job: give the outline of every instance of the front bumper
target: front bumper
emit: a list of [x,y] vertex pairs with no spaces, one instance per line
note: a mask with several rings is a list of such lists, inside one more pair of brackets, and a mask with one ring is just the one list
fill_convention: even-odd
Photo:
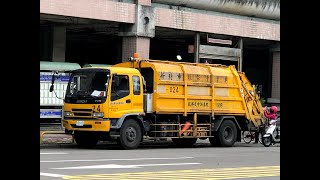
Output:
[[[69,131],[100,131],[109,132],[110,130],[110,120],[106,120],[100,119],[102,120],[96,119],[88,119],[82,120],[78,119],[80,120],[63,120],[63,127],[64,127]],[[77,121],[83,121],[83,125],[79,126],[75,125],[77,124]]]

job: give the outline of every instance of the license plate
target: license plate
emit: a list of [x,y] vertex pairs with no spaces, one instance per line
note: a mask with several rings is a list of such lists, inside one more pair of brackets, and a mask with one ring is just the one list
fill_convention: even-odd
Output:
[[83,126],[84,125],[84,121],[77,121],[76,124],[76,126]]

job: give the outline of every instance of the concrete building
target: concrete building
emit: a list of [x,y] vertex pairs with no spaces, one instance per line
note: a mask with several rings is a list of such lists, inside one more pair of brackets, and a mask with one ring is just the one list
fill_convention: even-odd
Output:
[[137,51],[141,57],[145,58],[176,61],[176,55],[181,55],[182,61],[195,62],[204,62],[224,64],[234,64],[240,71],[244,71],[253,84],[257,84],[264,98],[280,99],[280,0],[62,0],[40,0],[40,61],[51,61],[77,63],[81,65],[87,64],[114,64],[125,61]]

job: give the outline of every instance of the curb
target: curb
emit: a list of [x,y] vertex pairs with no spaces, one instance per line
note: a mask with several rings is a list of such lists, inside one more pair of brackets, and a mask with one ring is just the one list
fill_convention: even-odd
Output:
[[72,135],[64,134],[64,132],[54,131],[40,131],[40,144],[57,143],[74,143],[74,141]]

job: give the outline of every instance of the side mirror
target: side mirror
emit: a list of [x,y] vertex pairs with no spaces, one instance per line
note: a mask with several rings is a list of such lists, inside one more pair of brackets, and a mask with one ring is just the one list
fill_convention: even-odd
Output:
[[55,78],[55,73],[56,73],[58,72],[54,72],[52,75],[51,84],[54,84],[55,79],[56,77]]
[[52,84],[51,83],[50,90],[48,91],[52,92],[54,89],[54,85]]
[[56,76],[54,75],[59,73],[55,72],[52,74],[51,84],[49,92],[50,91],[51,93],[54,89],[54,83]]

